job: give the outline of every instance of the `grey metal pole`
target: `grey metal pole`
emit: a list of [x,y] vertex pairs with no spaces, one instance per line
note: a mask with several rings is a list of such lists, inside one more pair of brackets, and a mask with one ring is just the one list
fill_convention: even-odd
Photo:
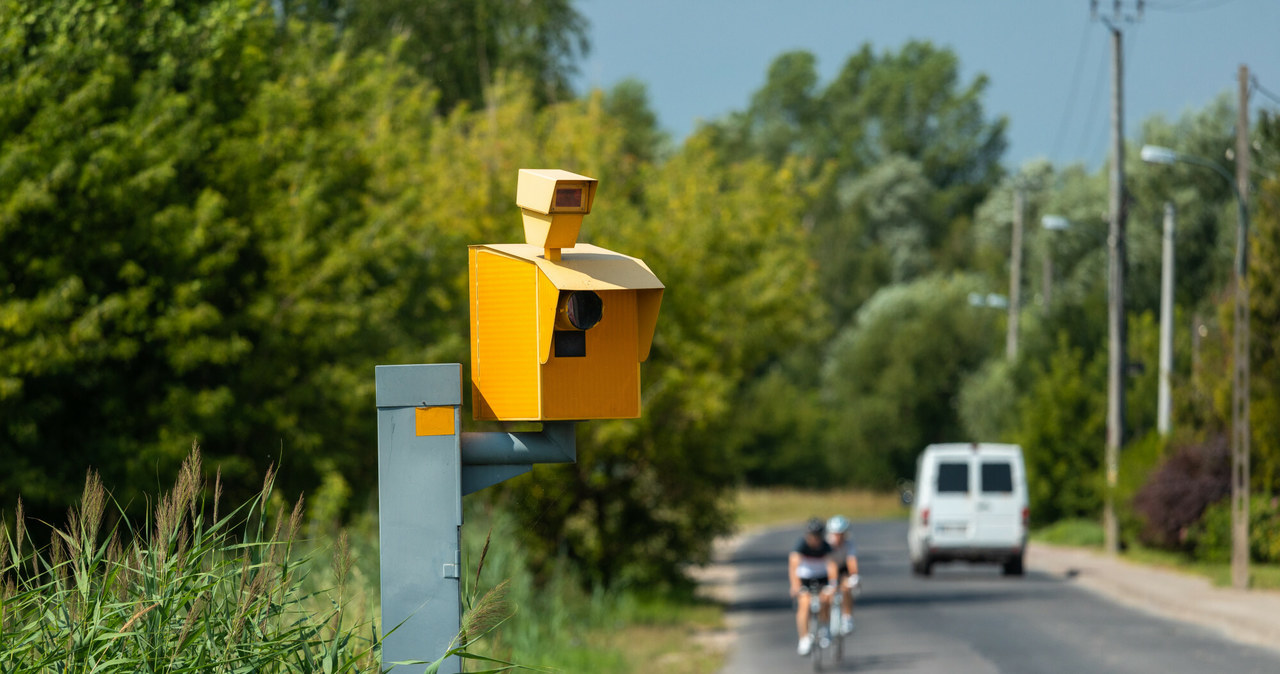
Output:
[[[462,524],[460,438],[461,366],[457,364],[376,366],[375,381],[378,429],[378,475],[381,606],[383,638],[382,665],[385,671],[398,661],[434,661],[447,651],[460,630],[461,615],[460,592],[460,528]],[[438,671],[451,674],[461,671],[459,659],[451,656]],[[422,423],[418,415],[430,414],[434,423]]]
[[1124,183],[1122,34],[1118,27],[1108,23],[1112,36],[1112,84],[1110,193],[1109,264],[1109,341],[1107,430],[1105,453],[1106,488],[1103,517],[1105,550],[1110,556],[1118,553],[1118,522],[1116,517],[1114,499],[1118,476],[1118,457],[1124,430],[1124,394],[1123,377],[1126,354],[1124,294],[1125,240]]
[[1171,390],[1170,379],[1172,367],[1173,337],[1174,289],[1175,261],[1174,256],[1175,208],[1172,202],[1166,202],[1164,208],[1162,255],[1161,298],[1159,360],[1158,404],[1157,426],[1158,432],[1162,435],[1167,435],[1171,428]]
[[[575,421],[547,421],[540,432],[461,432],[461,364],[376,366],[375,385],[378,420],[378,474],[380,570],[381,575],[382,665],[384,670],[402,662],[433,662],[456,645],[461,625],[461,556],[462,496],[527,472],[537,463],[573,463],[576,459]],[[453,674],[461,670],[457,656],[444,659],[439,673]]]
[[1236,185],[1238,232],[1237,236],[1234,347],[1234,366],[1232,436],[1232,585],[1237,588],[1246,588],[1249,584],[1250,421],[1249,385],[1250,371],[1249,335],[1250,327],[1248,269],[1248,226],[1247,203],[1249,192],[1248,178],[1250,157],[1248,116],[1249,78],[1248,67],[1242,64],[1239,68],[1239,96],[1236,132]]
[[1019,322],[1022,256],[1023,215],[1025,196],[1025,189],[1020,183],[1016,183],[1014,189],[1014,210],[1013,215],[1009,305],[1008,310],[1006,354],[1009,361],[1013,362],[1017,358]]

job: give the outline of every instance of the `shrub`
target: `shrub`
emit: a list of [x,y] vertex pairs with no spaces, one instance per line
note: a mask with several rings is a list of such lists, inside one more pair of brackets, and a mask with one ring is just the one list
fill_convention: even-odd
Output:
[[1139,537],[1146,544],[1167,549],[1190,551],[1193,547],[1188,538],[1191,527],[1200,520],[1208,507],[1228,494],[1230,486],[1230,462],[1226,436],[1215,435],[1206,442],[1178,447],[1150,476],[1134,497],[1133,506],[1141,521]]
[[1231,554],[1231,517],[1230,498],[1219,501],[1206,508],[1202,516],[1188,531],[1187,542],[1196,559],[1207,562],[1218,563],[1229,562]]
[[376,627],[363,638],[343,624],[343,563],[339,562],[338,587],[330,593],[309,594],[302,590],[302,557],[294,546],[302,515],[301,499],[288,516],[281,505],[272,516],[264,511],[273,491],[274,473],[269,470],[259,495],[228,513],[219,514],[220,478],[215,482],[212,500],[206,499],[199,452],[194,450],[184,462],[172,491],[148,507],[146,522],[136,531],[125,517],[111,517],[108,505],[121,512],[94,473],[88,474],[79,507],[71,509],[65,529],[52,528],[48,546],[31,550],[31,536],[19,503],[15,530],[0,529],[0,672],[92,671],[105,673],[151,671],[254,672],[313,672],[376,671],[377,664]]
[[[1207,508],[1204,514],[1190,531],[1189,539],[1197,559],[1212,562],[1228,562],[1231,555],[1231,503],[1228,497]],[[1249,543],[1251,561],[1259,563],[1280,563],[1280,506],[1275,498],[1255,494],[1250,500]]]

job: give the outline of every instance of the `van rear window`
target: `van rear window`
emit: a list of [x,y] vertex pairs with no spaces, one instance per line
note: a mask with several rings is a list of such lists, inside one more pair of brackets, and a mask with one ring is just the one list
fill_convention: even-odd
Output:
[[981,467],[981,488],[983,493],[1013,493],[1013,482],[1011,464],[1006,462],[982,462]]
[[949,463],[943,462],[938,465],[937,493],[967,493],[969,489],[969,468],[968,463]]

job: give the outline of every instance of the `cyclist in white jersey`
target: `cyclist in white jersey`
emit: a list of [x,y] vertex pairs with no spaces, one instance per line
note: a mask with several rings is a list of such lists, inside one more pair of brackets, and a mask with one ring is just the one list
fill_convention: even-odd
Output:
[[842,633],[849,634],[854,630],[853,613],[854,590],[860,585],[856,547],[848,532],[850,524],[846,517],[835,515],[827,523],[827,541],[833,550],[833,556],[837,564],[839,581],[837,585],[843,599],[842,606],[842,619],[840,627]]
[[797,651],[801,655],[807,655],[813,646],[809,632],[809,593],[818,592],[821,603],[820,621],[825,621],[830,612],[830,602],[833,592],[830,582],[838,576],[837,565],[830,546],[823,536],[825,525],[822,519],[814,518],[808,522],[805,533],[789,556],[789,569],[791,596],[798,599],[796,621],[799,638]]

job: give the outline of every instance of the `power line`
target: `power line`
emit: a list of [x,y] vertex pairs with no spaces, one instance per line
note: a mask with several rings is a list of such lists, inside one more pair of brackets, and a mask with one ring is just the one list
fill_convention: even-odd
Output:
[[1095,113],[1099,112],[1098,100],[1102,89],[1106,82],[1105,72],[1108,61],[1106,51],[1102,50],[1100,54],[1096,73],[1094,78],[1095,84],[1088,106],[1084,110],[1085,125],[1083,128],[1083,132],[1079,138],[1082,145],[1088,148],[1097,147],[1094,143],[1096,122],[1104,115]]
[[1255,75],[1251,80],[1252,89],[1260,93],[1274,101],[1280,104],[1280,96],[1278,96],[1274,93],[1263,87]]
[[1061,150],[1061,146],[1065,138],[1065,132],[1073,113],[1084,60],[1091,31],[1090,21],[1086,21],[1082,33],[1068,96],[1052,148],[1052,157],[1058,157]]
[[1213,10],[1235,2],[1237,0],[1187,0],[1186,2],[1178,3],[1168,0],[1162,1],[1156,0],[1148,3],[1149,7],[1154,10],[1172,13],[1193,13]]

